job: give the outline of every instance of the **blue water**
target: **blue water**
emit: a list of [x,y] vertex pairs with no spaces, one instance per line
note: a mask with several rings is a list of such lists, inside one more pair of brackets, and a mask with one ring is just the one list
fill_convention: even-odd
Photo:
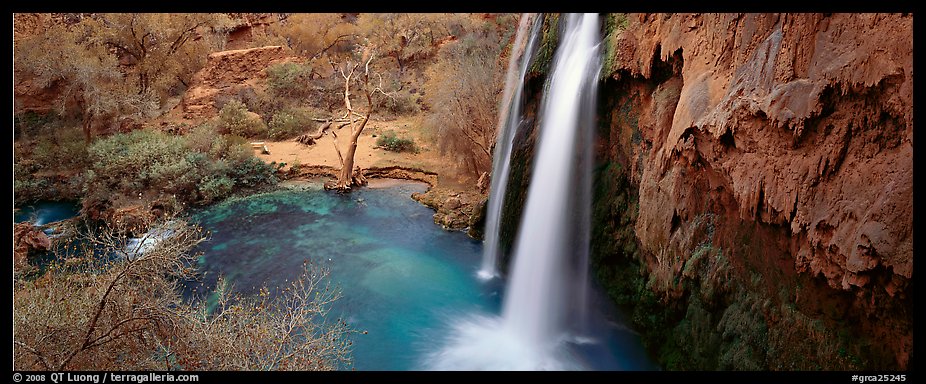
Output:
[[[434,351],[454,320],[477,314],[492,316],[500,313],[500,296],[504,282],[499,279],[486,283],[476,278],[481,258],[481,244],[462,233],[444,231],[432,221],[433,211],[409,198],[411,193],[425,191],[424,185],[404,183],[381,189],[364,188],[343,196],[316,187],[278,191],[220,203],[195,213],[192,219],[211,232],[211,240],[200,245],[205,286],[213,284],[218,274],[224,274],[241,293],[255,293],[263,284],[270,288],[281,286],[298,277],[306,260],[330,268],[332,282],[339,286],[344,296],[333,306],[332,314],[346,319],[353,329],[367,332],[353,334],[353,368],[360,370],[415,370],[424,368],[423,361]],[[592,369],[651,369],[635,336],[602,322],[602,343],[583,345],[575,350],[585,355]]]
[[57,201],[42,201],[26,206],[22,207],[14,213],[14,222],[16,223],[28,221],[32,222],[37,226],[74,217],[79,215],[80,207],[77,203],[65,201],[61,202]]

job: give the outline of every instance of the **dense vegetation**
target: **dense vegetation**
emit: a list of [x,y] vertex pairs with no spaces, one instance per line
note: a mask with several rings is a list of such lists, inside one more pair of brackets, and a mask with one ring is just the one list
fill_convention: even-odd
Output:
[[[183,297],[180,282],[195,282],[198,277],[195,268],[197,256],[191,249],[205,239],[201,229],[178,220],[151,222],[152,233],[167,234],[149,247],[143,249],[144,240],[155,240],[153,234],[134,245],[111,230],[84,231],[79,243],[61,244],[54,258],[42,273],[14,273],[14,370],[329,370],[349,367],[351,355],[350,329],[344,321],[325,318],[331,303],[339,297],[339,290],[327,285],[326,270],[307,265],[302,276],[284,289],[272,292],[265,288],[255,297],[242,297],[233,293],[229,284],[221,281],[209,300],[189,301]],[[114,258],[99,258],[100,254],[123,256]]]
[[[29,80],[33,87],[53,90],[52,111],[31,109],[17,103],[15,132],[18,139],[16,165],[16,201],[81,197],[84,193],[85,170],[89,170],[88,146],[95,136],[124,133],[145,126],[147,121],[168,111],[192,83],[195,72],[204,67],[208,53],[224,49],[230,32],[255,21],[266,23],[266,28],[252,29],[245,47],[281,44],[298,60],[273,64],[266,68],[265,88],[246,86],[232,96],[221,95],[214,106],[221,112],[210,123],[218,133],[258,140],[286,140],[315,131],[324,120],[343,115],[344,63],[361,61],[370,52],[377,57],[371,64],[374,84],[389,95],[372,99],[376,114],[382,118],[418,115],[424,119],[420,129],[467,174],[476,177],[489,170],[507,45],[513,37],[516,15],[422,14],[367,14],[51,14],[37,22],[30,32],[17,37],[14,46],[14,77]],[[208,202],[224,196],[231,177],[220,172],[207,180],[211,184],[189,201]],[[76,129],[82,130],[87,146],[76,143]],[[353,101],[358,112],[364,109],[366,102],[362,97]],[[161,190],[185,189],[176,185],[163,185]],[[32,132],[35,125],[44,125],[44,132]],[[164,174],[157,181],[166,182]]]
[[104,206],[120,199],[138,199],[137,194],[147,194],[170,211],[176,211],[184,204],[207,204],[226,197],[234,190],[255,187],[275,182],[274,168],[254,157],[249,144],[240,137],[228,135],[217,135],[214,128],[205,125],[195,128],[187,136],[172,136],[159,131],[141,130],[112,136],[94,143],[89,149],[90,165],[84,202],[84,207],[95,207]]

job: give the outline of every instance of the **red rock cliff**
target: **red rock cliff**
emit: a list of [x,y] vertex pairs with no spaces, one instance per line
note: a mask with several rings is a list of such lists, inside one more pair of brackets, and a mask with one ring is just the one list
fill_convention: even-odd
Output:
[[[818,354],[822,368],[857,367],[906,367],[912,348],[912,293],[913,78],[912,15],[888,14],[631,14],[614,17],[608,26],[605,91],[611,111],[603,116],[611,136],[601,143],[610,161],[621,163],[639,206],[630,219],[649,280],[648,287],[675,299],[685,296],[684,280],[693,278],[692,269],[708,262],[714,272],[722,270],[716,260],[724,257],[745,280],[743,292],[755,292],[756,301],[771,300],[752,309],[769,328],[762,331],[764,346],[749,346],[764,355],[753,368],[790,368],[771,354],[799,336],[778,329],[795,326],[774,305],[788,308],[828,329],[850,329],[874,340],[857,353],[882,356],[852,365]],[[721,257],[699,261],[698,244],[722,248]],[[724,319],[707,322],[721,332]],[[714,274],[713,279],[734,279],[726,274]],[[787,283],[803,288],[780,288]],[[840,348],[843,357],[853,354]]]

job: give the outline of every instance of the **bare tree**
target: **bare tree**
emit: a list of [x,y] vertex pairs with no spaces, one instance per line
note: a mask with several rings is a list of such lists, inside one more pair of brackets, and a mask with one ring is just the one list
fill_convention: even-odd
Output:
[[[350,361],[350,329],[344,321],[327,319],[328,306],[339,297],[339,291],[326,282],[327,271],[307,265],[301,277],[273,296],[265,287],[257,297],[234,295],[227,284],[221,283],[215,292],[219,305],[218,309],[209,308],[206,300],[188,301],[181,296],[181,281],[196,281],[194,247],[205,239],[202,229],[177,220],[156,223],[144,238],[133,241],[119,235],[115,229],[104,228],[84,235],[86,248],[63,251],[41,276],[33,280],[14,274],[14,370],[115,370],[119,369],[158,370],[191,369],[302,370],[333,369],[348,366]],[[100,257],[101,253],[121,258]]]
[[[342,192],[348,192],[355,186],[365,185],[366,181],[360,168],[354,166],[354,160],[359,138],[376,108],[374,97],[378,94],[387,97],[394,98],[392,94],[384,91],[382,75],[372,72],[371,64],[376,58],[374,49],[362,49],[361,60],[354,62],[349,60],[337,69],[344,82],[343,101],[345,110],[341,116],[327,119],[320,126],[315,134],[304,134],[296,140],[307,145],[311,145],[322,136],[328,132],[332,135],[340,166],[337,180],[325,184],[325,188]],[[352,99],[352,84],[356,85],[357,89],[364,97],[366,108],[363,114],[356,112]],[[347,125],[350,130],[346,150],[339,147],[337,130]],[[372,83],[373,77],[378,78],[376,84]],[[336,128],[332,128],[335,122],[340,123]]]
[[483,172],[491,171],[492,152],[495,141],[499,97],[503,86],[501,74],[505,72],[499,59],[505,46],[504,36],[491,29],[481,33],[472,33],[443,47],[429,73],[428,92],[424,99],[431,106],[424,122],[425,126],[436,133],[435,140],[442,154],[449,155],[463,168],[475,178]]

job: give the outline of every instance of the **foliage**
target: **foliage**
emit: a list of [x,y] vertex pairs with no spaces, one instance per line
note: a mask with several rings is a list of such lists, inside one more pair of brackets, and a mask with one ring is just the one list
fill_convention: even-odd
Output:
[[309,130],[314,128],[317,123],[312,120],[315,114],[310,110],[303,108],[295,108],[281,111],[273,115],[269,124],[269,130],[268,137],[274,140],[279,140],[292,138]]
[[409,92],[398,92],[392,96],[394,97],[380,98],[378,108],[386,111],[394,115],[412,115],[420,112],[419,103],[421,98],[417,95]]
[[[35,34],[17,39],[14,49],[14,65],[16,77],[29,77],[38,88],[58,86],[61,91],[56,102],[59,112],[82,116],[88,138],[94,121],[102,119],[111,121],[123,116],[147,117],[163,105],[170,96],[178,95],[190,82],[194,73],[205,64],[207,53],[221,46],[224,39],[219,32],[229,21],[223,14],[164,14],[142,13],[106,14],[78,14],[69,22],[60,22],[51,17],[44,18]],[[76,110],[68,110],[69,106],[76,106]]]
[[[215,291],[218,308],[210,309],[207,300],[186,301],[181,292],[181,282],[193,283],[197,280],[195,247],[205,240],[202,229],[175,219],[153,224],[145,238],[133,244],[108,229],[84,231],[80,245],[57,250],[55,259],[37,279],[14,273],[14,370],[328,370],[349,366],[351,343],[348,338],[351,331],[345,322],[326,318],[331,303],[339,298],[339,290],[328,285],[326,270],[307,266],[300,278],[272,296],[265,287],[257,297],[235,295],[223,279]],[[103,257],[99,255],[122,255],[118,257]]]
[[383,55],[392,57],[395,61],[400,73],[404,71],[407,65],[413,61],[426,59],[437,53],[438,43],[448,35],[459,35],[469,26],[470,22],[467,15],[452,14],[376,13],[365,13],[358,16],[357,21],[358,33],[375,46]]
[[309,84],[312,74],[311,66],[292,62],[284,62],[286,63],[273,64],[266,69],[268,90],[275,96],[280,97],[307,97],[310,93],[310,88]]
[[285,37],[290,47],[298,54],[308,58],[316,58],[324,54],[329,54],[336,58],[341,54],[348,54],[353,50],[358,27],[348,20],[346,16],[334,13],[315,13],[313,14],[294,14],[287,17],[281,23],[271,26],[270,31]]
[[84,179],[83,172],[87,169],[89,162],[86,142],[82,138],[81,130],[73,127],[55,129],[34,137],[34,140],[24,140],[16,143],[14,147],[14,199],[17,204],[40,200],[77,199],[81,193]]
[[388,151],[399,152],[410,152],[417,153],[417,147],[412,139],[398,137],[394,131],[390,130],[385,132],[377,138],[377,145]]
[[83,141],[81,130],[72,128],[69,129],[63,128],[46,135],[39,136],[31,150],[31,160],[37,165],[40,170],[78,170],[85,169],[88,163],[87,148],[87,144]]
[[245,104],[238,100],[233,99],[226,103],[219,112],[218,119],[218,125],[221,132],[244,137],[266,137],[267,133],[267,126],[257,113],[250,112]]
[[247,188],[270,184],[276,181],[271,167],[255,157],[247,141],[239,137],[217,134],[210,125],[194,128],[187,136],[172,136],[155,130],[141,130],[111,136],[95,143],[88,149],[91,162],[84,207],[105,206],[112,202],[137,196],[142,191],[166,198],[171,197],[183,203],[206,204],[225,197],[238,188]]
[[27,139],[35,137],[37,135],[43,135],[51,133],[56,129],[63,126],[73,125],[63,116],[53,111],[42,113],[34,111],[26,111],[26,112],[14,114],[14,139]]
[[492,148],[495,141],[499,98],[503,84],[504,60],[500,57],[511,36],[511,28],[500,28],[489,24],[480,29],[467,34],[457,41],[444,46],[438,56],[437,62],[431,67],[426,87],[428,91],[424,98],[430,110],[424,122],[425,128],[433,132],[441,152],[450,156],[475,176],[490,169],[492,161]]

